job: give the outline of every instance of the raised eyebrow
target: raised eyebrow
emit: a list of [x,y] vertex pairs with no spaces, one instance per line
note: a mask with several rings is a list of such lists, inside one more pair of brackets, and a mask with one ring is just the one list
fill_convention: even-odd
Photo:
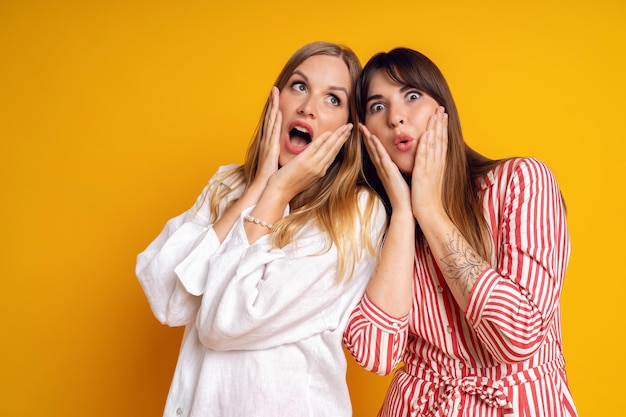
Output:
[[419,93],[423,95],[427,93],[425,93],[420,89],[412,86],[406,85],[400,89],[400,92],[404,93],[411,90],[415,90],[419,92]]
[[[414,87],[407,85],[405,85],[400,88],[400,92],[404,93],[405,92],[412,90],[416,90],[420,92],[421,94],[425,94],[422,91]],[[375,94],[370,96],[366,99],[366,104],[373,100],[381,100],[385,97],[379,94]]]
[[328,88],[332,91],[340,91],[344,93],[346,97],[350,97],[349,96],[348,90],[344,87],[340,86],[331,86]]
[[[349,96],[348,90],[344,87],[340,86],[329,86],[328,89],[334,91],[339,91],[343,92],[346,96],[346,97],[350,97]],[[302,77],[307,83],[309,82],[309,78],[301,71],[297,69],[292,73],[292,77],[294,75],[298,75]]]
[[366,101],[366,104],[369,104],[369,102],[375,100],[379,100],[383,99],[383,96],[379,94],[375,94],[368,97]]
[[308,82],[309,79],[308,78],[304,73],[297,69],[292,73],[292,78],[294,74],[295,75],[300,75],[304,80]]

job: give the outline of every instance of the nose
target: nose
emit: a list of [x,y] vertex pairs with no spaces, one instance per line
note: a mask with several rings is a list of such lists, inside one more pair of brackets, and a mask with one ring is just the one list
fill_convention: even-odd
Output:
[[297,109],[298,114],[299,114],[306,117],[310,117],[314,118],[316,114],[316,107],[312,98],[313,97],[308,97],[303,99]]
[[390,126],[395,128],[404,124],[406,119],[405,116],[401,110],[396,106],[389,106],[388,115],[388,122]]

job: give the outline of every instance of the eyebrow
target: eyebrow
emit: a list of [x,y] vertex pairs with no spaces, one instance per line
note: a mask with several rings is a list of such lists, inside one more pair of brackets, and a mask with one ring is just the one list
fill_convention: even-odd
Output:
[[[346,88],[341,86],[332,86],[332,85],[327,88],[334,91],[341,91],[345,93],[346,97],[349,97],[349,94]],[[296,69],[293,73],[292,76],[297,74],[301,76],[307,82],[309,82],[309,78],[302,72],[301,71]]]
[[[367,98],[366,103],[368,103],[373,100],[379,100],[383,98],[383,96],[379,94],[375,94],[368,97]],[[417,88],[407,85],[405,85],[400,88],[400,92],[405,92],[409,90],[416,89],[418,89]]]

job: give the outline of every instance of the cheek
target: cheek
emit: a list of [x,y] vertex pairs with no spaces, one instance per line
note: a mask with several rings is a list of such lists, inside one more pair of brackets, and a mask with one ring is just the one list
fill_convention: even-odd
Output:
[[331,111],[327,119],[329,121],[328,124],[329,130],[335,130],[348,122],[349,114],[347,110],[340,111]]
[[365,121],[365,125],[370,132],[371,133],[376,136],[380,138],[380,136],[383,132],[379,118],[373,117],[366,117]]

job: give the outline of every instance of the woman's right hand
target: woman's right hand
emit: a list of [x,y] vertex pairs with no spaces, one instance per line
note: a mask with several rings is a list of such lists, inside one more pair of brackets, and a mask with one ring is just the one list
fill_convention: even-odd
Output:
[[360,124],[360,129],[363,134],[367,151],[376,169],[377,174],[383,185],[387,193],[394,212],[403,208],[411,210],[411,196],[410,189],[404,178],[398,168],[389,155],[378,138],[369,131],[365,125]]
[[220,242],[223,242],[229,232],[244,210],[249,207],[258,203],[266,188],[270,177],[278,170],[278,159],[280,151],[280,146],[279,139],[282,120],[282,116],[278,108],[279,92],[278,88],[273,86],[271,92],[268,110],[265,115],[263,123],[263,134],[260,145],[256,175],[252,182],[241,197],[223,213],[219,219],[214,223],[213,228]]
[[448,117],[443,107],[439,107],[429,120],[426,130],[419,139],[415,159],[415,163],[412,175],[412,186],[411,190],[413,213],[423,228],[422,223],[431,219],[434,214],[438,214],[447,217],[443,202],[443,188],[446,165],[448,138]]
[[413,283],[413,267],[415,248],[415,221],[411,207],[411,191],[400,171],[387,152],[378,138],[369,131],[366,126],[360,124],[360,128],[363,134],[367,151],[376,169],[378,175],[386,191],[392,206],[391,217],[380,254],[379,261],[371,277],[366,290],[368,296],[375,305],[393,317],[399,318],[406,317],[412,307]]
[[266,186],[269,179],[278,169],[278,163],[280,151],[280,135],[282,120],[282,115],[279,109],[279,89],[275,86],[273,86],[270,94],[270,98],[268,110],[265,115],[263,123],[263,135],[261,139],[258,159],[257,172],[250,188],[257,189],[262,192]]

